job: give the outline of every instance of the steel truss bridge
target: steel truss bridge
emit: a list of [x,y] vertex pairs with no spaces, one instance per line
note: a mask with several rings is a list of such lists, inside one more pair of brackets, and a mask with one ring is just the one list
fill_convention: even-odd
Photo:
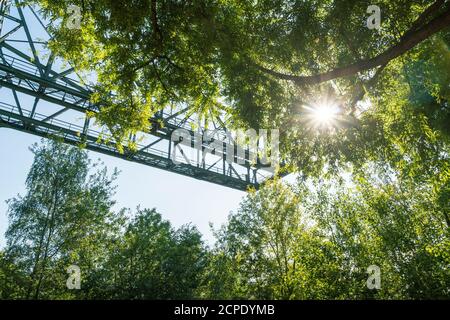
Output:
[[[194,133],[192,123],[198,124],[195,115],[190,111],[188,106],[178,107],[160,111],[150,119],[151,127],[148,133],[141,133],[131,138],[138,142],[137,150],[131,150],[125,147],[123,152],[119,152],[113,142],[107,139],[107,129],[98,126],[92,118],[87,116],[87,112],[98,112],[99,107],[90,102],[91,86],[87,85],[68,62],[63,61],[48,49],[47,44],[51,37],[47,30],[48,26],[36,7],[20,5],[20,0],[0,0],[0,126],[47,138],[57,136],[67,143],[74,145],[82,144],[90,150],[205,181],[240,190],[245,190],[250,186],[257,188],[265,180],[271,178],[272,173],[260,165],[252,164],[250,151],[246,150],[244,158],[240,159],[239,164],[225,161],[226,155],[209,154],[203,158],[199,149],[183,150],[177,141],[171,141],[172,132],[181,128],[189,131],[193,137],[206,131],[201,127]],[[200,142],[202,150],[209,149],[212,140],[221,141],[224,145],[229,136],[224,119],[217,117],[211,121],[214,127],[211,141],[193,141],[193,145]],[[174,148],[179,148],[182,156],[176,165],[171,158]]]

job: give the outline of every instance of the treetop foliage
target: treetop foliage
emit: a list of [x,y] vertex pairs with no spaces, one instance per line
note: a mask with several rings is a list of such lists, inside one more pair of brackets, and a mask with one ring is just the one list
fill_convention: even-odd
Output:
[[[322,170],[324,164],[358,162],[381,152],[391,141],[393,120],[401,127],[403,119],[397,119],[395,113],[408,114],[408,124],[428,130],[428,135],[448,138],[450,42],[450,4],[446,1],[410,1],[402,0],[377,2],[382,14],[381,30],[368,29],[366,23],[370,1],[221,1],[113,1],[109,0],[91,1],[35,0],[51,20],[68,19],[66,10],[69,3],[82,7],[81,29],[70,30],[62,23],[52,23],[52,49],[82,70],[94,71],[98,81],[92,99],[102,107],[96,119],[109,127],[117,141],[126,141],[130,133],[149,129],[148,118],[157,111],[171,106],[188,105],[191,111],[207,119],[223,111],[230,117],[228,125],[257,128],[282,128],[282,154],[286,161],[292,163],[294,168],[311,173]],[[319,103],[329,99],[340,106],[337,134],[333,136],[318,134],[307,125],[303,106]],[[361,107],[361,102],[370,102],[368,108]],[[316,163],[310,160],[313,154],[318,157]]]

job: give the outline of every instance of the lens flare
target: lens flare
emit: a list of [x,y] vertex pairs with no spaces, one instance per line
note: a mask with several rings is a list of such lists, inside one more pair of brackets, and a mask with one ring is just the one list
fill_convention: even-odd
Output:
[[307,109],[308,121],[311,124],[315,127],[322,128],[331,128],[336,124],[336,120],[340,110],[336,105],[327,103],[321,103],[316,105],[305,107]]

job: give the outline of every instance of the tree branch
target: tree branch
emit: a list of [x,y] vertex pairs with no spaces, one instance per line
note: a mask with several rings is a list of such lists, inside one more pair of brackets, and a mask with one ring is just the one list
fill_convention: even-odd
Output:
[[157,5],[156,0],[151,0],[151,19],[153,31],[153,36],[158,45],[158,49],[161,50],[162,48],[162,44],[163,38],[161,30],[158,24],[157,11]]
[[255,66],[260,70],[279,79],[292,81],[298,86],[319,84],[320,83],[339,78],[353,75],[357,73],[387,64],[392,60],[402,55],[414,47],[434,34],[450,26],[450,8],[443,13],[418,29],[417,26],[424,21],[427,16],[439,9],[444,1],[437,1],[419,17],[413,25],[412,29],[408,30],[397,44],[391,47],[384,52],[375,57],[357,62],[347,66],[338,68],[324,73],[310,76],[300,76],[285,74],[271,70],[259,65]]
[[155,63],[156,60],[163,59],[167,61],[169,65],[170,65],[174,68],[178,69],[179,71],[183,71],[183,69],[170,59],[168,56],[164,55],[159,55],[157,56],[152,57],[149,59],[144,61],[139,64],[138,64],[130,71],[133,73],[137,72],[138,71],[143,68]]
[[441,9],[442,5],[444,4],[446,0],[437,0],[437,1],[427,8],[418,18],[411,26],[409,30],[403,35],[403,38],[409,34],[416,30],[425,24],[428,18],[434,14]]
[[[356,103],[364,98],[366,92],[374,86],[383,70],[386,68],[389,62],[387,62],[380,66],[373,77],[365,83],[359,84],[352,99],[350,103],[351,109],[351,115],[356,111]],[[411,26],[409,30],[400,38],[400,41],[403,41],[405,37],[412,33],[418,29],[426,23],[429,18],[439,10],[445,2],[447,0],[438,0],[427,8],[418,18]]]
[[157,67],[155,64],[154,60],[152,63],[152,65],[153,67],[157,78],[161,85],[164,90],[167,93],[171,96],[176,99],[178,98],[176,94],[167,88],[167,87],[161,77]]

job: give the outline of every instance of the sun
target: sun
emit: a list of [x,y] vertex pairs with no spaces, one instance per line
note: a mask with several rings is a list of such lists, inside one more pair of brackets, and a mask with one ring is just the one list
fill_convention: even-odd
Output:
[[315,127],[319,127],[326,128],[334,126],[335,123],[340,110],[335,104],[329,103],[318,103],[320,104],[304,107],[307,109],[308,121]]
[[312,111],[314,119],[319,123],[321,123],[326,124],[331,122],[334,118],[338,112],[338,110],[335,106],[325,105],[319,105],[319,106],[313,109]]

